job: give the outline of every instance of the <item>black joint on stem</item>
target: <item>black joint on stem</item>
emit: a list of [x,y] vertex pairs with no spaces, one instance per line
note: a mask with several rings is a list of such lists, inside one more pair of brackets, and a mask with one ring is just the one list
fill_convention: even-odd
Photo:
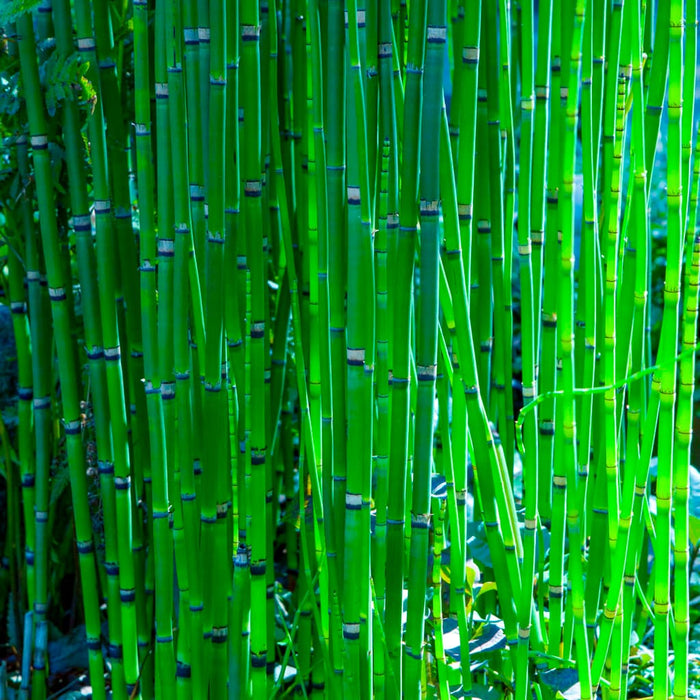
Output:
[[92,541],[88,541],[86,542],[77,542],[76,545],[78,551],[80,555],[91,554],[94,550],[94,546]]
[[266,562],[261,562],[250,566],[250,571],[251,575],[256,576],[261,576],[265,575],[266,571]]
[[135,589],[120,589],[120,599],[122,603],[128,603],[135,602],[136,596]]
[[251,653],[251,666],[254,668],[266,668],[267,664],[266,652],[259,654]]
[[189,664],[185,664],[177,661],[176,677],[181,678],[191,678],[191,668]]

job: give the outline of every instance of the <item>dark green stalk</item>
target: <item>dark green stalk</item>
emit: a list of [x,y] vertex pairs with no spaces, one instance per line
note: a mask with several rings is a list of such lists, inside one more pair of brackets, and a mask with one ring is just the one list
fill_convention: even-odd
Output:
[[[47,466],[50,458],[50,434],[46,420],[42,420],[50,407],[50,396],[44,411],[40,403],[38,412],[33,410],[34,387],[41,396],[49,379],[49,373],[37,367],[40,356],[49,357],[51,332],[39,342],[34,313],[40,320],[45,306],[40,299],[28,306],[28,296],[38,296],[30,291],[29,274],[34,262],[29,256],[35,257],[35,234],[29,186],[27,137],[23,134],[16,137],[15,146],[21,189],[15,201],[15,210],[5,209],[6,215],[19,235],[7,241],[8,293],[17,358],[18,442],[24,527],[24,547],[27,605],[39,619],[45,619],[47,587],[46,536],[46,517],[45,507],[40,511],[35,508],[36,476],[48,483],[48,466],[37,469],[37,460]],[[14,488],[13,467],[9,459],[4,463],[9,495],[7,540],[11,540],[14,529],[15,546],[19,548],[19,520],[14,511]],[[32,684],[34,692],[46,695],[45,663],[42,658],[41,666],[34,669]],[[8,436],[4,433],[3,440],[6,457],[9,453]],[[17,550],[17,559],[11,557],[11,568],[15,568],[20,555]],[[22,600],[16,589],[11,592],[17,603]],[[16,613],[8,607],[8,623]],[[14,590],[18,571],[12,571]],[[41,551],[41,567],[36,566],[36,561]],[[41,578],[34,575],[40,571],[44,574]],[[42,537],[41,543],[36,539],[39,533]],[[35,414],[38,424],[35,428]],[[47,489],[43,485],[44,496]]]
[[430,487],[433,468],[433,417],[437,367],[438,280],[440,243],[439,216],[439,143],[442,97],[442,66],[445,43],[447,39],[446,4],[444,0],[429,0],[427,14],[427,44],[421,139],[420,198],[420,283],[416,296],[416,368],[418,385],[417,393],[416,433],[411,514],[411,542],[409,564],[407,623],[405,639],[404,696],[418,699],[420,692],[420,676],[423,657],[423,646],[430,510]]
[[[175,439],[181,448],[187,445],[188,425],[185,420],[180,421],[177,439],[175,431],[177,415],[180,411],[178,403],[186,401],[187,388],[179,393],[176,403],[174,348],[174,260],[175,240],[174,219],[173,152],[170,123],[170,101],[168,85],[167,63],[166,4],[157,7],[155,22],[155,41],[154,70],[156,107],[157,201],[157,274],[158,304],[157,313],[158,366],[156,375],[160,382],[160,399],[162,407],[165,444],[164,460],[160,473],[153,472],[152,507],[154,516],[157,507],[159,518],[152,517],[154,574],[157,603],[155,614],[156,627],[164,628],[167,638],[168,620],[171,616],[172,606],[169,592],[172,586],[161,594],[164,581],[171,569],[172,556],[168,550],[170,543],[164,536],[168,520],[161,514],[167,510],[170,498],[169,489],[175,469]],[[161,679],[159,686],[174,694],[174,653],[166,642],[166,655],[156,650],[154,664]],[[187,459],[187,452],[180,449],[182,462]],[[169,559],[165,561],[156,557],[156,551]],[[159,668],[163,657],[168,670]],[[181,493],[187,493],[187,487],[181,487]]]
[[343,632],[346,660],[345,693],[371,693],[370,618],[370,515],[373,409],[374,331],[374,313],[375,289],[371,212],[372,208],[367,143],[368,137],[358,31],[364,22],[363,14],[354,1],[349,3],[347,16],[348,78],[353,97],[348,100],[348,143],[356,145],[348,151],[347,192],[348,219],[347,262],[348,305],[347,310],[347,404],[348,410],[347,475],[343,601]]
[[[100,79],[100,85],[108,160],[108,172],[113,208],[114,225],[119,263],[115,281],[117,296],[118,315],[124,315],[126,336],[121,338],[126,350],[126,361],[122,361],[124,376],[124,389],[127,413],[127,424],[131,434],[130,461],[132,465],[134,481],[133,488],[137,500],[141,497],[143,486],[143,456],[148,450],[148,438],[145,395],[140,384],[143,373],[143,358],[140,319],[140,303],[136,241],[132,225],[131,202],[129,188],[128,136],[123,111],[123,100],[118,78],[119,47],[114,44],[111,15],[107,3],[101,0],[93,4],[95,37]],[[133,526],[133,550],[137,561],[141,559],[140,551],[143,546],[140,520],[135,520]],[[140,575],[134,581],[142,594],[142,581]]]
[[645,107],[645,160],[649,175],[646,187],[650,187],[655,163],[656,149],[660,128],[663,104],[666,93],[669,70],[669,48],[670,38],[669,24],[671,0],[660,0],[656,8],[656,29],[654,38],[653,51],[648,53],[647,62],[651,63]]
[[[9,292],[18,363],[18,386],[19,456],[21,463],[20,477],[25,531],[24,553],[27,601],[29,608],[33,610],[37,586],[35,574],[36,540],[34,514],[36,479],[39,474],[45,479],[48,472],[51,456],[51,399],[50,390],[53,341],[50,329],[49,305],[40,285],[38,238],[32,214],[32,187],[29,168],[28,137],[21,133],[15,142],[19,177],[22,188],[19,195],[17,228],[21,236],[17,244],[9,246]],[[27,289],[25,302],[23,285],[25,275]],[[29,326],[25,331],[22,321],[28,318]],[[20,601],[17,591],[13,591],[17,605]],[[18,534],[20,520],[15,520]],[[11,466],[8,470],[8,482],[12,471]],[[8,518],[11,509],[8,503]],[[13,587],[17,578],[13,576]]]
[[24,95],[26,99],[39,207],[42,242],[45,254],[53,323],[55,329],[62,393],[62,403],[70,472],[74,514],[85,610],[91,682],[94,696],[105,698],[103,661],[101,648],[97,582],[85,470],[85,461],[81,441],[79,378],[75,367],[70,325],[70,315],[64,289],[69,280],[64,280],[54,200],[44,109],[41,95],[31,14],[26,13],[18,19],[19,48]]
[[224,390],[226,383],[226,365],[222,365],[224,341],[224,283],[226,175],[225,171],[227,75],[227,28],[226,3],[216,3],[210,7],[209,118],[208,186],[207,191],[208,213],[206,241],[205,284],[205,309],[206,345],[203,349],[204,369],[204,390],[203,411],[206,416],[202,500],[203,537],[207,538],[210,524],[212,543],[204,542],[204,553],[209,552],[217,563],[213,584],[210,589],[205,578],[205,602],[211,605],[212,634],[210,692],[218,698],[226,694],[228,618],[228,589],[232,574],[232,555],[227,535],[230,496],[228,469],[228,441],[220,439],[228,430],[228,400]]

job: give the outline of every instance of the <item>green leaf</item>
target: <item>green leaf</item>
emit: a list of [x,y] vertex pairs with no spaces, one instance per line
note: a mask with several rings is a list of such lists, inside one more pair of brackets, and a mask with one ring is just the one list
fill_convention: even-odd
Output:
[[6,25],[14,22],[23,14],[30,11],[39,5],[42,0],[6,0],[0,7],[0,25]]
[[689,538],[691,543],[695,546],[700,542],[700,518],[699,518],[690,514],[689,519]]
[[468,585],[468,589],[471,591],[473,587],[475,582],[479,579],[481,573],[479,568],[476,563],[471,560],[466,562],[466,581]]
[[549,689],[553,694],[554,698],[565,700],[575,700],[581,698],[581,690],[577,670],[569,668],[563,669],[553,669],[540,674],[541,684]]
[[470,651],[470,655],[483,654],[491,653],[506,648],[506,638],[503,629],[503,623],[499,624],[495,622],[489,622],[480,626],[469,643]]
[[477,593],[476,598],[477,599],[482,596],[482,595],[492,591],[497,591],[498,589],[496,582],[488,581],[482,585],[479,589]]
[[63,464],[57,471],[52,478],[50,498],[50,506],[55,506],[64,491],[70,485],[70,476],[67,464]]

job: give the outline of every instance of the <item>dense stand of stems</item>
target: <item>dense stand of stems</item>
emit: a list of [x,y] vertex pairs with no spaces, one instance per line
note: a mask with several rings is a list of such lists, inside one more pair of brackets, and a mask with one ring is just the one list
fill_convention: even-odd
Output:
[[[19,467],[3,464],[10,500],[6,544],[13,595],[31,608],[32,697],[46,697],[50,600],[53,461],[67,462],[93,695],[120,698],[263,698],[297,691],[310,697],[416,698],[495,685],[522,700],[548,692],[546,670],[575,665],[579,697],[627,698],[635,645],[653,626],[654,700],[689,696],[692,435],[700,278],[700,143],[694,106],[698,49],[696,4],[680,0],[454,1],[184,0],[55,0],[32,11],[12,8],[6,64],[19,72],[18,117],[1,131],[21,190],[2,202],[0,251],[18,355],[17,432],[2,431],[3,456],[15,440]],[[482,622],[502,620],[506,651],[488,674],[478,660]],[[94,444],[99,483],[93,495],[87,477],[88,447]],[[651,265],[663,241],[663,294]],[[663,181],[663,222],[651,217]],[[108,622],[106,654],[101,641],[103,618]]]

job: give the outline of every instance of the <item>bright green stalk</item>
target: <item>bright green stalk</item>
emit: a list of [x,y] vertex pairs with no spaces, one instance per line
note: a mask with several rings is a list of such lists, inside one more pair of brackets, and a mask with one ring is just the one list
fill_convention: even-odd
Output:
[[83,592],[91,683],[94,695],[99,698],[105,698],[102,653],[101,649],[97,583],[85,470],[85,461],[81,441],[79,378],[74,362],[69,313],[65,288],[69,281],[64,279],[63,274],[55,208],[44,109],[41,96],[35,44],[31,14],[25,13],[18,21],[19,46],[24,95],[26,99],[33,153],[34,169],[40,213],[40,227],[47,268],[52,317],[55,329],[67,445],[81,578],[83,583]]
[[[446,408],[440,411],[441,429],[445,446],[445,477],[447,482],[451,556],[451,578],[450,601],[451,613],[457,617],[460,633],[460,651],[462,660],[462,681],[465,689],[469,689],[472,683],[469,659],[469,637],[465,593],[466,543],[466,436],[460,435],[461,429],[466,423],[466,404],[458,383],[461,372],[456,351],[456,336],[453,310],[449,314],[445,309],[449,294],[445,271],[441,267],[441,284],[444,279],[446,289],[441,286],[440,291],[441,308],[452,337],[453,351],[450,365],[446,360],[444,365],[448,372],[452,369],[452,428],[450,433],[445,399],[440,404]],[[441,158],[445,164],[441,170],[441,193],[443,204],[443,214],[446,228],[458,232],[459,228],[457,197],[447,131],[444,127],[446,117],[443,105],[443,127],[441,131]],[[464,439],[464,447],[453,448],[458,439]],[[455,459],[462,461],[460,465],[455,464]]]
[[[577,352],[575,360],[583,366],[576,365],[579,386],[592,387],[595,376],[596,354],[596,309],[598,305],[598,279],[599,261],[597,252],[598,230],[595,166],[597,155],[593,150],[594,127],[593,120],[594,111],[593,98],[593,26],[595,18],[595,2],[588,2],[584,21],[582,54],[581,123],[582,145],[583,201],[579,282],[579,302],[577,306],[577,314],[582,325],[579,338],[575,339]],[[583,397],[580,404],[577,431],[579,441],[577,481],[578,503],[581,531],[585,537],[588,532],[586,516],[587,490],[591,456],[591,446],[593,397],[589,395]],[[583,352],[579,349],[583,343]]]
[[[604,141],[603,164],[604,185],[603,226],[601,245],[605,252],[604,257],[603,329],[604,341],[601,376],[604,384],[610,386],[615,383],[617,374],[615,366],[618,324],[618,275],[620,271],[620,237],[619,232],[624,146],[626,135],[625,107],[627,94],[628,74],[620,74],[620,59],[623,30],[623,1],[616,1],[613,6],[610,33],[610,47],[604,109]],[[605,394],[603,416],[601,424],[604,442],[602,451],[604,455],[608,542],[611,561],[615,557],[618,538],[619,518],[620,450],[617,419],[618,404],[616,391],[609,391]],[[609,575],[606,568],[606,582],[609,586]],[[596,556],[594,549],[590,555]]]
[[671,526],[670,522],[674,455],[680,445],[674,444],[677,368],[673,360],[678,340],[679,321],[678,314],[681,274],[683,220],[682,199],[682,159],[681,150],[683,3],[679,0],[671,0],[669,19],[669,61],[667,179],[668,225],[664,305],[660,345],[658,361],[669,364],[661,371],[659,430],[659,444],[664,446],[658,455],[656,541],[655,547],[656,573],[654,596],[655,606],[654,649],[654,700],[660,700],[669,696],[667,665],[669,649],[670,567]]
[[692,217],[693,212],[690,203],[691,186],[692,182],[691,158],[693,149],[693,131],[695,120],[695,100],[697,76],[698,50],[698,10],[697,3],[689,2],[686,4],[684,53],[682,94],[685,107],[682,116],[682,167],[683,205],[682,209],[683,221],[685,227],[689,211]]
[[[575,451],[570,448],[573,436],[569,434],[571,426],[563,427],[564,415],[562,400],[557,400],[552,414],[554,418],[552,467],[545,467],[551,474],[551,522],[550,559],[548,588],[549,596],[549,653],[566,658],[569,654],[569,627],[567,623],[571,618],[569,604],[565,605],[565,592],[568,588],[564,564],[567,503],[567,468],[571,467]],[[558,390],[563,377],[563,356],[572,345],[573,338],[569,336],[562,340],[559,320],[562,306],[574,305],[571,296],[563,297],[570,287],[567,275],[570,271],[573,241],[565,255],[563,245],[563,227],[572,225],[566,219],[567,214],[571,215],[571,196],[568,209],[564,206],[563,195],[573,188],[574,156],[566,160],[567,150],[557,159],[556,178],[552,167],[552,183],[547,182],[551,190],[556,188],[556,201],[552,202],[551,228],[548,233],[545,268],[545,280],[554,279],[549,289],[545,288],[546,311],[542,315],[549,322],[556,318],[556,334],[553,345],[554,366],[548,366],[549,380],[542,382],[543,388],[552,379]],[[554,95],[552,102],[553,122],[552,137],[550,147],[562,147],[567,139],[568,118],[566,99],[568,91],[568,68],[570,47],[567,43],[568,2],[554,8],[559,17],[553,22],[553,34],[558,45],[554,55],[558,57],[556,80],[552,80]],[[558,274],[548,275],[547,270],[556,270]],[[568,330],[573,335],[572,324]],[[556,231],[557,241],[552,239]],[[551,222],[548,214],[547,226]],[[571,385],[574,378],[570,375]]]
[[[537,331],[539,367],[538,388],[540,393],[545,394],[555,390],[557,381],[556,366],[557,326],[557,275],[545,275],[541,298],[541,330]],[[538,511],[544,524],[549,525],[552,518],[553,500],[552,478],[553,474],[556,401],[544,401],[539,412]],[[547,161],[546,179],[546,205],[544,249],[544,271],[556,269],[560,258],[558,237],[559,223],[559,191],[561,175],[561,159],[549,157]],[[560,147],[562,122],[561,115],[561,11],[560,2],[551,6],[551,76],[550,81],[552,98],[549,102],[549,130],[547,147],[551,149]],[[558,619],[561,601],[558,588],[551,590],[552,582],[550,579],[550,611],[554,609],[554,618],[550,627],[550,649],[556,654],[561,626]],[[538,78],[537,83],[541,83],[541,69],[538,62]],[[563,520],[553,528],[563,528]],[[535,217],[539,217],[539,212],[535,210]],[[538,268],[536,263],[533,272]]]
[[389,506],[387,514],[387,550],[386,611],[385,630],[388,656],[401,693],[402,665],[401,641],[404,567],[403,555],[406,479],[409,448],[410,360],[411,295],[416,232],[418,219],[418,166],[420,154],[421,110],[423,85],[422,76],[425,48],[426,24],[426,0],[419,0],[412,8],[410,19],[408,62],[412,69],[406,73],[404,118],[401,163],[401,184],[399,208],[399,231],[397,239],[396,257],[391,270],[394,281],[394,291],[392,305],[394,318],[391,390],[391,436],[389,474]]
[[[631,33],[634,39],[631,49],[632,70],[633,126],[633,141],[635,170],[634,185],[634,213],[635,241],[631,244],[635,268],[633,283],[635,302],[631,321],[632,331],[630,358],[631,372],[640,371],[642,364],[642,337],[646,307],[647,251],[648,226],[646,212],[646,174],[644,166],[644,124],[642,108],[643,92],[641,69],[641,45],[639,39],[639,12],[628,5],[625,20],[631,23]],[[600,638],[593,663],[594,683],[597,684],[603,659],[607,653],[612,634],[617,633],[618,617],[622,619],[620,607],[625,567],[625,556],[631,557],[630,532],[636,475],[639,467],[640,421],[643,397],[641,384],[629,386],[629,392],[626,472],[623,485],[617,555],[613,565],[601,628]],[[622,661],[616,657],[613,672],[619,676],[620,669],[616,667]],[[611,628],[615,620],[615,629]]]
[[[636,587],[639,591],[641,586],[647,583],[647,566],[639,566],[640,561],[647,562],[649,541],[646,537],[643,520],[647,504],[649,466],[656,435],[660,404],[658,388],[660,383],[656,372],[653,379],[653,389],[650,397],[648,411],[640,433],[640,455],[636,469],[634,490],[633,521],[630,527],[630,539],[625,568],[623,603],[625,630],[623,663],[628,663],[630,652],[633,623],[632,616],[635,610]],[[642,613],[637,622],[637,628],[646,626],[646,614]]]
[[[586,0],[577,0],[574,11],[574,22],[571,42],[567,94],[562,177],[561,218],[562,233],[558,315],[559,323],[559,356],[562,364],[561,385],[566,397],[558,402],[559,416],[557,421],[564,436],[560,449],[554,452],[568,465],[564,477],[564,483],[568,486],[566,509],[570,549],[569,556],[569,577],[575,626],[576,654],[582,698],[591,698],[591,684],[588,660],[589,656],[586,630],[584,624],[585,618],[582,555],[585,539],[580,524],[580,511],[581,501],[578,496],[576,441],[576,421],[573,389],[575,384],[574,345],[574,208],[573,200],[580,83],[579,79],[582,48],[582,27],[585,15]],[[560,513],[556,516],[563,519],[565,513]],[[555,487],[559,486],[555,478]]]
[[[630,344],[631,361],[629,371],[634,374],[645,365],[644,349],[644,337],[647,318],[649,267],[649,223],[647,215],[647,176],[645,164],[644,121],[643,111],[635,106],[643,104],[644,94],[641,41],[637,38],[640,32],[642,19],[635,6],[633,29],[636,33],[632,48],[633,149],[635,169],[634,178],[634,240],[633,244],[635,263],[634,306]],[[626,482],[634,482],[635,491],[639,472],[647,468],[642,462],[643,431],[646,415],[647,393],[645,385],[638,383],[630,386],[627,413],[627,464],[628,474],[625,478],[623,501],[623,514],[621,518],[621,539],[627,539],[627,554],[624,573],[623,606],[623,664],[627,663],[634,605],[630,600],[634,594],[634,580],[627,574],[636,564],[638,534],[631,530],[631,509],[638,506],[627,501],[638,501],[637,493],[627,494],[634,487]]]
[[[457,164],[457,207],[459,223],[459,237],[466,283],[468,292],[471,278],[471,251],[472,247],[476,133],[476,110],[478,95],[478,69],[480,49],[481,2],[469,3],[465,9],[465,26],[464,41],[461,50],[461,70],[464,74],[464,84],[459,96],[462,103],[460,107],[460,131],[459,150],[456,158]],[[461,530],[466,541],[467,522],[466,503],[468,436],[466,402],[460,390],[454,392],[453,409],[453,442],[456,455],[453,461],[455,469],[455,483],[457,488]],[[458,370],[461,359],[453,345],[453,362]]]
[[594,156],[594,174],[596,183],[598,183],[600,156],[600,147],[602,135],[602,125],[603,113],[606,58],[606,39],[609,21],[609,5],[606,0],[593,0],[592,17],[593,17],[592,30],[592,117],[594,141],[591,143]]
[[[508,640],[514,641],[517,637],[514,601],[520,598],[520,572],[516,557],[522,556],[522,547],[518,533],[514,528],[514,512],[513,497],[504,463],[495,446],[479,389],[478,373],[463,264],[463,252],[460,247],[456,196],[446,194],[443,198],[443,208],[452,207],[451,213],[445,216],[446,271],[455,314],[455,325],[461,384],[458,390],[463,391],[470,424],[474,458],[472,464],[480,465],[475,475],[477,486],[477,495],[482,505],[487,537],[500,585],[499,597]],[[447,121],[444,117],[442,127],[447,135]],[[442,183],[444,192],[448,183]]]
[[[497,292],[503,273],[509,274],[512,267],[512,242],[514,179],[514,138],[510,137],[510,145],[501,142],[498,126],[501,116],[505,139],[513,127],[511,92],[508,88],[510,81],[510,69],[507,34],[508,11],[501,13],[502,33],[505,38],[500,47],[503,53],[500,60],[503,79],[498,81],[497,75],[495,6],[485,6],[482,20],[488,29],[484,34],[487,57],[482,76],[484,86],[480,96],[481,103],[486,99],[486,114],[488,122],[482,126],[488,131],[487,157],[492,164],[488,191],[489,202],[486,206],[490,216],[490,223],[480,220],[479,233],[493,226],[489,242],[495,275],[491,275],[491,266],[487,260],[479,266],[488,273],[481,279],[483,304],[491,303],[491,295],[487,290],[493,285],[493,301],[498,302],[506,317],[511,313],[511,293]],[[507,563],[515,591],[520,587],[520,564],[523,555],[516,521],[512,490],[499,488],[494,490],[502,524]],[[510,481],[500,440],[489,445],[491,474],[496,483]],[[482,358],[489,358],[486,364],[482,363],[480,370],[486,377],[487,385],[482,389],[484,402],[488,404],[490,377],[490,354],[482,340],[481,346]],[[508,318],[504,340],[504,363],[512,364],[511,333],[512,321]],[[505,184],[494,174],[500,170],[501,153],[505,149]],[[488,85],[499,84],[498,101],[492,89],[489,94]],[[504,185],[506,190],[506,218],[501,203]],[[500,384],[511,376],[510,366]],[[515,635],[507,637],[510,644],[516,644]],[[487,440],[494,440],[489,428]],[[474,306],[475,315],[485,315],[477,311]]]
[[[692,433],[692,422],[695,352],[682,359],[679,369],[679,390],[675,432],[677,450],[674,448],[674,521],[676,530],[674,544],[674,611],[675,625],[673,698],[688,698],[689,609],[688,496],[688,469],[690,457],[689,451]],[[688,197],[691,216],[690,224],[687,228],[685,245],[686,257],[684,281],[684,303],[682,313],[682,345],[684,350],[694,347],[697,338],[698,296],[700,285],[700,237],[698,230],[698,189],[700,185],[700,138],[696,143],[692,196]]]
[[[522,9],[522,84],[520,108],[520,162],[518,186],[518,252],[520,260],[522,377],[523,405],[527,406],[536,396],[536,343],[535,324],[538,313],[534,304],[539,295],[534,295],[533,260],[530,234],[531,224],[530,202],[531,196],[532,164],[533,114],[535,107],[535,88],[533,66],[533,7],[531,1],[525,0]],[[535,421],[530,421],[530,432],[526,437],[528,448],[522,457],[525,512],[523,579],[528,582],[533,581],[535,568],[535,536],[538,508],[538,448]],[[529,661],[528,657],[531,619],[533,611],[533,591],[530,585],[523,585],[521,599],[517,602],[518,614],[518,655],[516,677],[517,698],[525,700],[529,686]]]
[[455,158],[456,162],[458,201],[461,243],[464,250],[465,272],[469,283],[473,226],[473,206],[475,170],[474,165],[476,141],[476,125],[479,61],[480,54],[481,2],[469,3],[466,9],[464,43],[461,49],[462,58],[460,71],[463,75],[463,87],[458,95],[461,101],[459,110],[460,116],[459,127],[460,131],[459,148]]
[[[450,8],[451,34],[452,40],[451,45],[453,62],[450,68],[450,74],[452,89],[449,112],[450,136],[452,155],[456,162],[459,149],[461,106],[461,93],[464,88],[465,72],[462,68],[463,62],[461,51],[464,44],[465,34],[465,7],[463,2],[452,2]],[[454,176],[457,176],[457,169]]]
[[[622,162],[626,132],[626,123],[624,116],[628,78],[624,74],[619,76],[613,161],[608,161],[608,194],[605,216],[607,220],[606,229],[605,283],[604,302],[605,351],[603,357],[602,376],[604,385],[611,386],[616,380],[615,354],[618,319],[616,314],[617,302],[617,280],[619,260],[619,197],[622,185]],[[605,397],[603,433],[605,437],[606,504],[607,510],[610,566],[620,557],[623,561],[626,543],[619,539],[620,519],[620,446],[618,442],[617,411],[617,398],[615,390],[607,390]],[[614,574],[606,561],[606,584],[611,594],[608,600],[603,626],[606,631],[603,642],[598,647],[593,668],[593,686],[597,687],[605,656],[600,649],[607,649],[618,602],[617,595],[613,592],[617,587],[611,578]],[[622,13],[622,7],[615,9],[615,13]],[[618,20],[614,14],[613,28]]]
[[[542,296],[542,283],[543,247],[545,231],[545,198],[547,182],[547,170],[548,164],[547,151],[549,140],[549,115],[552,25],[552,0],[547,0],[539,6],[537,34],[538,42],[534,82],[535,106],[532,149],[533,169],[532,176],[531,227],[530,237],[533,248],[532,261],[533,296],[533,309],[540,311]],[[540,324],[535,322],[535,356],[539,356]]]
[[[445,547],[445,518],[446,514],[445,495],[441,490],[441,484],[435,484],[436,480],[432,480],[431,486],[432,496],[430,500],[431,506],[431,519],[434,525],[434,534],[432,550],[433,559],[430,582],[437,594],[433,597],[430,612],[435,638],[435,654],[437,665],[437,686],[441,697],[449,697],[449,685],[446,672],[446,659],[443,636],[443,607],[441,591],[442,587],[441,573],[442,565],[442,553]],[[448,382],[444,375],[439,375],[438,382],[444,385]],[[447,411],[447,404],[443,403],[440,410]],[[449,459],[450,451],[446,449],[443,454]],[[442,392],[444,399],[448,398],[446,392]],[[447,446],[443,442],[443,447]]]
[[[515,195],[515,145],[513,112],[510,87],[512,82],[509,57],[510,37],[505,35],[500,45],[501,78],[499,82],[499,91],[490,90],[488,102],[490,150],[492,156],[497,156],[500,165],[504,160],[506,165],[491,169],[492,184],[491,211],[492,231],[491,242],[492,293],[494,313],[493,324],[493,351],[492,374],[488,381],[493,388],[492,401],[500,439],[505,446],[504,452],[510,475],[513,471],[514,450],[512,381],[513,375],[513,349],[512,289],[511,285]],[[503,169],[506,173],[502,183],[500,174]],[[494,67],[489,64],[492,76]],[[507,19],[504,11],[502,19]]]
[[[471,255],[472,265],[470,280],[470,302],[475,335],[479,344],[478,364],[480,385],[484,387],[484,402],[488,408],[490,404],[491,383],[490,379],[493,325],[491,251],[492,216],[494,212],[500,213],[500,202],[494,191],[500,190],[500,160],[497,147],[494,152],[488,121],[490,117],[488,96],[490,85],[492,89],[498,82],[498,58],[497,27],[488,24],[496,21],[495,8],[485,7],[481,18],[482,26],[481,43],[485,56],[479,65],[476,142],[478,159],[489,164],[488,177],[478,178],[475,183],[474,193],[474,213],[477,223],[476,229],[477,237],[472,239]],[[492,103],[497,103],[497,97],[492,94]],[[492,206],[492,197],[497,199]]]

